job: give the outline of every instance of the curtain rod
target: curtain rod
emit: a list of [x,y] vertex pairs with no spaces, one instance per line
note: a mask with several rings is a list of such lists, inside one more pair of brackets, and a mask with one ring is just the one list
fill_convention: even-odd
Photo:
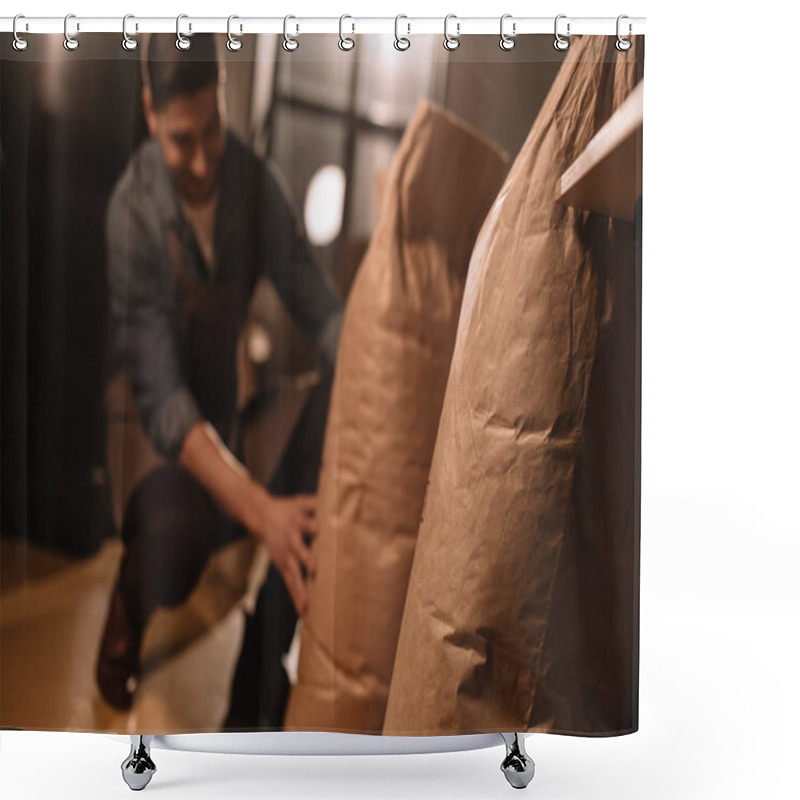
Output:
[[[341,23],[338,17],[276,17],[236,17],[232,30],[238,36],[250,34],[283,34],[287,24],[290,35],[330,33],[337,34],[342,31],[347,35],[365,33],[394,34],[396,24],[403,35],[444,33],[445,17],[354,17],[347,15]],[[558,29],[562,35],[617,35],[617,18],[558,16]],[[122,33],[123,17],[85,17],[70,15],[66,21],[69,34],[74,37],[84,33]],[[448,29],[452,35],[500,34],[501,17],[459,17],[450,15]],[[554,34],[556,17],[516,17],[504,14],[503,29],[507,35],[538,34]],[[140,33],[176,33],[177,17],[142,17],[128,16],[125,30],[131,36]],[[229,17],[199,17],[180,15],[180,32],[187,36],[193,33],[228,33]],[[19,35],[30,34],[65,33],[65,17],[32,17],[19,16],[16,29]],[[642,17],[623,17],[622,36],[644,34],[646,18]],[[0,17],[0,33],[13,33],[14,17]]]

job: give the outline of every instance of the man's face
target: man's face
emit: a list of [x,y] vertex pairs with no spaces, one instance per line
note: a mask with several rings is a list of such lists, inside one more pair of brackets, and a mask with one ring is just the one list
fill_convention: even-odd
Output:
[[163,157],[180,192],[189,204],[202,203],[210,197],[215,187],[219,163],[224,147],[224,131],[216,84],[211,84],[195,93],[173,97],[162,109],[154,110],[147,89],[144,98],[145,113],[151,134],[158,139]]

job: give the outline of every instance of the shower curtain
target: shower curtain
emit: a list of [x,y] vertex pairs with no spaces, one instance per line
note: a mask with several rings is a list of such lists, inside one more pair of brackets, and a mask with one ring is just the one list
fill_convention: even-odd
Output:
[[638,659],[641,286],[641,163],[644,38],[634,35],[627,50],[614,35],[572,36],[563,50],[546,35],[516,36],[513,48],[498,48],[498,36],[471,35],[449,50],[439,36],[417,34],[405,50],[383,35],[359,34],[349,50],[336,35],[308,34],[292,50],[279,35],[248,35],[241,50],[225,48],[226,36],[197,33],[179,50],[173,33],[136,36],[137,48],[125,49],[118,34],[86,33],[70,51],[59,34],[34,35],[22,51],[0,36],[0,298],[2,403],[0,517],[0,728],[113,732],[338,731],[398,736],[523,731],[615,736],[638,728]]

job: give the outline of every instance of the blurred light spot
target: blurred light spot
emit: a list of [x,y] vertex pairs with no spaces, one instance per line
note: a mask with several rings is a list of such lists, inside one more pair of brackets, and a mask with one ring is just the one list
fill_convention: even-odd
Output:
[[314,245],[321,246],[330,244],[340,233],[342,224],[346,181],[344,172],[340,166],[328,165],[319,169],[310,181],[306,195],[304,214],[305,226],[309,239]]
[[255,363],[265,363],[269,358],[272,352],[272,343],[269,335],[266,329],[262,326],[257,324],[253,324],[248,337],[248,353],[251,361]]

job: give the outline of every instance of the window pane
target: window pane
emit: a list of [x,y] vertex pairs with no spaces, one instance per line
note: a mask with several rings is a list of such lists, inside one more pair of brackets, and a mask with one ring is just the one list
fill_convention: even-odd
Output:
[[[271,153],[290,188],[295,209],[299,215],[303,214],[310,182],[319,169],[327,165],[343,166],[345,147],[345,127],[342,121],[324,114],[289,108],[284,104],[278,104],[274,111],[273,136]],[[330,272],[331,276],[338,280],[335,245],[335,240],[328,245],[313,248],[316,257],[321,265]]]
[[338,49],[338,36],[314,34],[301,39],[302,53],[286,53],[282,47],[277,47],[277,87],[280,94],[338,110],[346,110],[349,104],[351,78],[354,60],[342,57]]
[[360,64],[356,93],[356,111],[376,124],[402,126],[408,121],[419,99],[430,96],[434,63],[432,48],[436,45],[441,46],[441,37],[425,35],[412,38],[413,58],[409,52],[396,51],[391,36],[370,36],[358,41],[357,47],[364,47],[364,59]]
[[315,173],[322,167],[329,164],[343,166],[345,147],[345,128],[343,123],[324,114],[289,108],[284,104],[279,104],[275,110],[274,119],[272,155],[289,183],[297,209],[302,209],[309,182]]

